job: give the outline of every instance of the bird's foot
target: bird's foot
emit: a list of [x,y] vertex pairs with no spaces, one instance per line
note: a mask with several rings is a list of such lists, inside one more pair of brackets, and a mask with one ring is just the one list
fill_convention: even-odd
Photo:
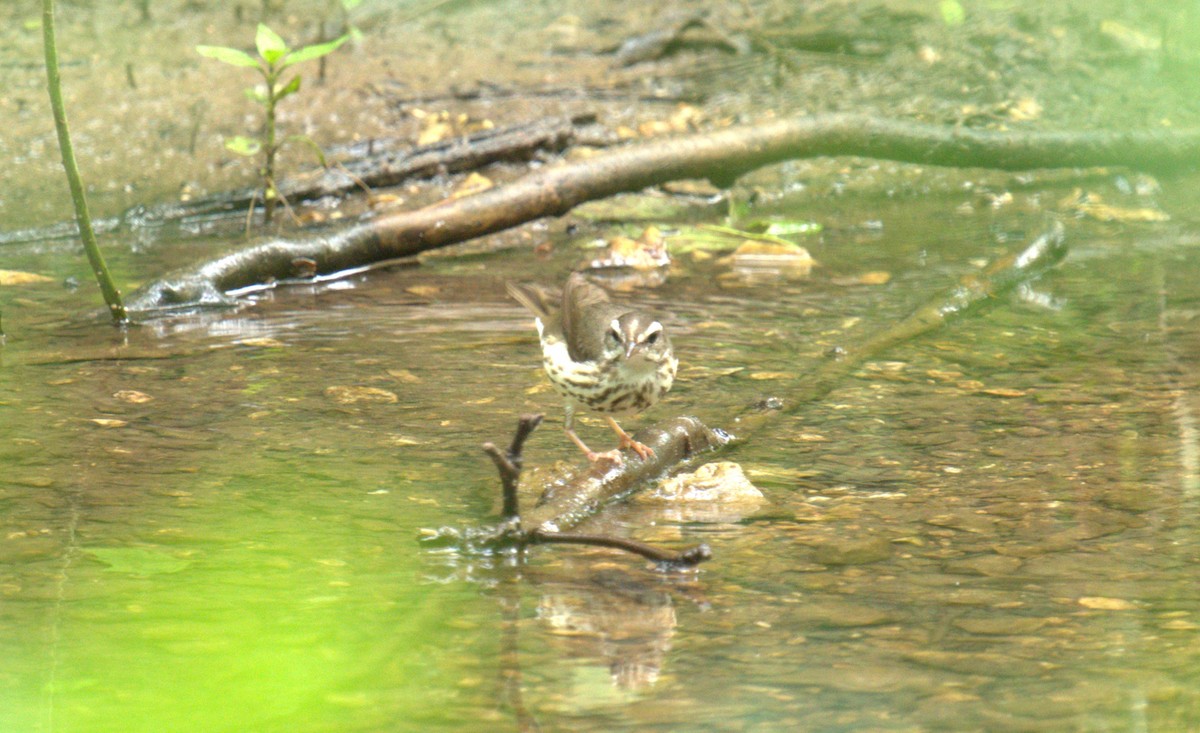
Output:
[[606,417],[607,422],[618,437],[619,441],[619,449],[630,449],[642,459],[647,460],[655,455],[654,450],[648,446],[634,439],[623,429],[619,425],[612,417]]
[[647,460],[654,457],[655,453],[652,448],[625,435],[619,442],[619,448],[622,449],[628,448],[638,455],[643,460]]
[[623,465],[624,461],[620,449],[614,449],[609,451],[598,453],[590,450],[586,452],[586,456],[590,464],[594,466],[598,465],[607,464],[616,467]]

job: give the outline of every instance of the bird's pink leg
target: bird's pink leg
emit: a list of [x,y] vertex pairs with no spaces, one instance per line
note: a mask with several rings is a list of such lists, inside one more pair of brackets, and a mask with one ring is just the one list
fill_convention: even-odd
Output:
[[606,416],[606,419],[612,429],[618,436],[620,449],[628,448],[632,450],[645,461],[655,455],[654,450],[648,446],[635,440],[625,431],[620,426],[611,416]]

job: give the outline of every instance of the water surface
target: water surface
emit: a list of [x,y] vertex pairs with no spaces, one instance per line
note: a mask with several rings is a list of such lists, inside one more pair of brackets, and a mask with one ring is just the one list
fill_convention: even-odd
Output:
[[[3,290],[0,408],[6,438],[0,451],[0,703],[7,729],[27,731],[324,731],[528,729],[535,722],[545,730],[1182,730],[1196,727],[1200,469],[1197,429],[1198,259],[1194,223],[1184,217],[1151,228],[1068,221],[1069,260],[1026,292],[867,363],[830,395],[713,457],[738,461],[768,498],[757,510],[622,505],[599,516],[588,528],[678,546],[706,540],[716,556],[696,573],[665,574],[614,551],[538,547],[521,562],[422,549],[419,529],[494,520],[498,483],[478,444],[507,439],[518,413],[538,409],[550,417],[527,449],[531,466],[579,460],[559,430],[560,406],[541,374],[529,318],[502,294],[505,278],[560,280],[583,256],[565,243],[536,265],[524,249],[372,273],[318,288],[281,288],[241,311],[169,318],[117,334],[102,322],[90,282],[72,291],[54,283]],[[689,412],[723,428],[749,402],[792,394],[833,345],[854,345],[1040,229],[1040,217],[1018,213],[954,213],[962,195],[895,201],[858,197],[802,212],[825,223],[825,234],[806,241],[821,265],[809,279],[731,288],[720,264],[680,256],[665,285],[636,296],[665,315],[683,365],[671,397],[633,425]],[[87,274],[67,245],[25,246],[6,252],[3,265],[60,278]],[[164,268],[153,252],[132,256],[112,240],[116,270],[132,281]],[[853,284],[874,270],[893,275],[885,285]],[[603,442],[601,424],[589,422],[583,435]]]

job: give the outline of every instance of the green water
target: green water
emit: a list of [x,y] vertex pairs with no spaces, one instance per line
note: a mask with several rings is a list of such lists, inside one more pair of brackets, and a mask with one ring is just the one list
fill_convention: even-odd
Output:
[[[536,547],[523,563],[422,548],[420,528],[488,522],[497,512],[496,479],[478,444],[506,439],[519,412],[541,410],[550,416],[527,450],[534,467],[578,458],[559,430],[559,405],[539,371],[529,318],[502,294],[506,277],[557,281],[582,257],[565,246],[534,266],[526,249],[371,274],[326,287],[281,289],[242,311],[162,320],[118,335],[103,323],[82,259],[65,245],[16,248],[1,255],[3,268],[41,271],[55,282],[0,290],[7,341],[0,354],[0,728],[16,731],[301,731],[550,730],[1187,730],[1200,726],[1197,565],[1200,549],[1198,242],[1184,203],[1190,181],[1171,182],[1164,204],[1177,220],[1144,228],[1068,221],[1069,260],[1034,286],[1050,307],[1013,295],[983,313],[868,362],[828,398],[775,422],[719,457],[738,461],[768,498],[759,509],[617,506],[588,527],[675,546],[708,541],[716,557],[695,574],[664,574],[611,550]],[[665,314],[683,366],[669,399],[633,425],[688,412],[724,428],[745,403],[795,390],[832,345],[858,343],[1040,228],[1040,217],[1011,213],[953,214],[959,195],[900,201],[842,200],[803,213],[828,227],[808,243],[821,265],[808,280],[723,288],[721,263],[680,258],[665,285],[638,296]],[[108,242],[125,283],[165,267],[153,251],[136,256]],[[349,388],[374,387],[377,401],[339,402]],[[892,273],[887,285],[849,284],[870,270]],[[74,292],[56,282],[71,274],[86,283]],[[585,423],[584,437],[603,441],[600,424]]]

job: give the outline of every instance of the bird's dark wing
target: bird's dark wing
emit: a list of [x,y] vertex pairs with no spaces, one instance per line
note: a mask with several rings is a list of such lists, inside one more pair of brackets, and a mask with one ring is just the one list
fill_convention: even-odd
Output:
[[603,340],[612,320],[627,311],[625,307],[611,303],[605,290],[587,281],[581,273],[571,273],[564,288],[562,302],[562,327],[571,358],[577,361],[595,361],[603,356]]

